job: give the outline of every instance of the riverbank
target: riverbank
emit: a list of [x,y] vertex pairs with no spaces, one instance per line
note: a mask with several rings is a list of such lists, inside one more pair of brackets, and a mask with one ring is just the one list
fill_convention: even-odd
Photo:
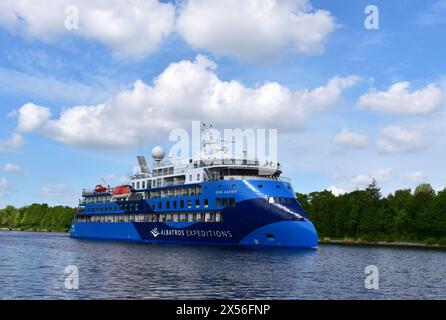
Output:
[[[352,239],[348,238],[340,239],[333,239],[325,237],[326,238],[319,239],[319,244],[328,244],[352,246],[374,246],[412,248],[437,249],[446,250],[446,245],[434,244],[428,244],[420,242],[405,242],[397,241],[393,242],[379,241],[369,241],[361,239]],[[12,231],[35,232],[48,232],[67,233],[70,231],[67,229],[36,229],[14,228],[0,228],[0,231]]]
[[33,232],[53,232],[64,233],[68,233],[69,230],[67,229],[46,229],[28,228],[0,228],[0,231],[14,231]]
[[348,239],[350,238],[342,239],[338,239],[324,238],[319,240],[319,244],[331,244],[351,246],[372,246],[395,247],[418,248],[433,249],[437,249],[446,250],[446,245],[441,245],[437,243],[433,244],[428,244],[420,242],[403,242],[397,241],[393,242],[379,241],[368,241],[360,239]]

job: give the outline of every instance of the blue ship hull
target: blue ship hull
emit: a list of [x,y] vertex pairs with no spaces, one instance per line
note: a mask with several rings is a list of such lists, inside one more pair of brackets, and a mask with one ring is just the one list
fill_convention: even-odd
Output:
[[[262,181],[261,191],[252,186],[260,182],[236,181],[219,181],[218,183],[212,182],[202,184],[204,192],[198,197],[203,198],[212,198],[216,194],[220,196],[226,192],[221,190],[237,189],[237,193],[231,192],[231,195],[236,197],[237,201],[233,207],[221,208],[222,222],[78,222],[74,221],[71,226],[70,235],[75,238],[132,241],[130,242],[195,244],[217,245],[248,246],[307,248],[316,248],[318,244],[318,238],[316,230],[303,209],[294,197],[294,192],[288,183],[273,181]],[[277,197],[286,197],[293,200],[283,204],[273,204],[268,201],[270,196]],[[151,200],[142,200],[148,205],[142,206],[145,213],[157,213],[152,207]],[[216,210],[210,200],[209,206],[206,210]],[[168,198],[161,201],[169,201]],[[188,213],[187,208],[183,212]]]
[[[245,235],[235,233],[221,225],[219,228],[211,228],[207,225],[203,223],[194,223],[186,227],[175,227],[175,224],[184,224],[182,223],[131,223],[127,222],[121,223],[81,223],[73,222],[70,235],[74,238],[127,241],[132,242],[161,243],[195,244],[218,245],[247,246],[290,247],[306,249],[311,248],[316,248],[318,240],[316,232],[311,222],[299,222],[278,222],[261,227]],[[266,235],[274,235],[270,238]],[[153,230],[157,231],[154,236]]]

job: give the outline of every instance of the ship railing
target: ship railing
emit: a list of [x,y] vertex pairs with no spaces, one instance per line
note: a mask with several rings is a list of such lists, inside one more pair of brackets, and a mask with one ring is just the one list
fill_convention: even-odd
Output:
[[231,166],[229,165],[251,166],[265,168],[279,169],[281,168],[280,164],[272,161],[262,161],[250,159],[230,158],[226,158],[222,159],[217,158],[215,159],[200,160],[193,162],[193,166],[197,168],[200,167],[205,167],[221,165],[226,165]]
[[106,191],[102,192],[97,192],[93,189],[84,189],[82,190],[82,194],[83,196],[88,195],[101,195],[108,194],[113,192],[113,188],[107,188]]

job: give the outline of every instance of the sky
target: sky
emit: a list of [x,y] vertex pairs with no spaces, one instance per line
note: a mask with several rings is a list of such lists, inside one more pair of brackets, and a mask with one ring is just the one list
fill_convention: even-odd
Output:
[[76,205],[83,188],[92,188],[104,178],[112,185],[123,183],[132,172],[139,154],[148,156],[155,145],[170,147],[169,132],[176,127],[190,130],[192,121],[199,120],[221,128],[261,128],[278,130],[278,158],[296,191],[305,193],[327,189],[336,194],[364,188],[375,178],[384,195],[428,181],[438,191],[446,186],[444,163],[446,156],[445,125],[446,105],[446,0],[245,0],[191,0],[169,1],[147,0],[2,0],[0,4],[0,208],[9,205],[21,206],[37,203]]

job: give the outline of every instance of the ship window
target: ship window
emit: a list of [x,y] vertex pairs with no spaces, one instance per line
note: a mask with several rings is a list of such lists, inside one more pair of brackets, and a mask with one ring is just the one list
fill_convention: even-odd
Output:
[[167,222],[171,222],[172,220],[172,215],[171,214],[167,214],[166,216],[166,220]]
[[280,188],[280,185],[276,185],[276,188]]
[[196,216],[196,221],[198,222],[202,222],[202,214],[201,213],[197,213]]
[[216,205],[217,207],[221,207],[221,198],[216,198]]
[[270,203],[274,203],[274,198],[273,197],[269,197],[268,203],[269,202]]
[[216,222],[220,222],[221,221],[221,217],[220,213],[217,212],[215,215],[215,220]]
[[145,189],[145,181],[142,181],[142,189]]
[[184,209],[184,200],[180,200],[180,209]]
[[211,218],[211,217],[210,213],[205,213],[205,222],[210,222]]
[[197,181],[200,181],[200,174],[197,174]]
[[174,222],[178,222],[179,220],[179,215],[177,214],[173,214],[173,220]]
[[162,203],[160,200],[158,203],[158,209],[162,209]]
[[259,188],[263,188],[263,184],[259,184],[258,187]]
[[192,175],[189,175],[189,181],[192,181]]
[[232,188],[235,189],[237,187],[234,183],[234,185],[232,185]]
[[278,197],[274,197],[274,203],[279,203],[280,202]]
[[227,207],[228,205],[228,199],[226,198],[222,198],[222,205],[223,207]]
[[137,189],[140,189],[140,182],[138,180],[137,185]]
[[207,208],[208,208],[208,201],[209,203],[208,199],[204,199],[204,207]]
[[229,198],[229,206],[234,207],[235,207],[235,198]]
[[187,204],[188,202],[188,208],[191,208],[192,207],[191,202],[191,200],[188,200]]
[[291,202],[291,198],[286,198],[286,202],[287,204],[291,204],[292,200]]
[[188,220],[187,218],[188,222],[193,222],[194,220],[194,214],[193,213],[189,213],[188,216]]
[[180,220],[181,222],[185,222],[186,220],[186,214],[180,214]]
[[200,207],[200,200],[198,199],[196,199],[195,203],[195,207],[198,208]]
[[175,199],[173,202],[173,209],[176,209],[177,207],[177,202]]
[[155,210],[155,203],[152,203],[152,210]]

